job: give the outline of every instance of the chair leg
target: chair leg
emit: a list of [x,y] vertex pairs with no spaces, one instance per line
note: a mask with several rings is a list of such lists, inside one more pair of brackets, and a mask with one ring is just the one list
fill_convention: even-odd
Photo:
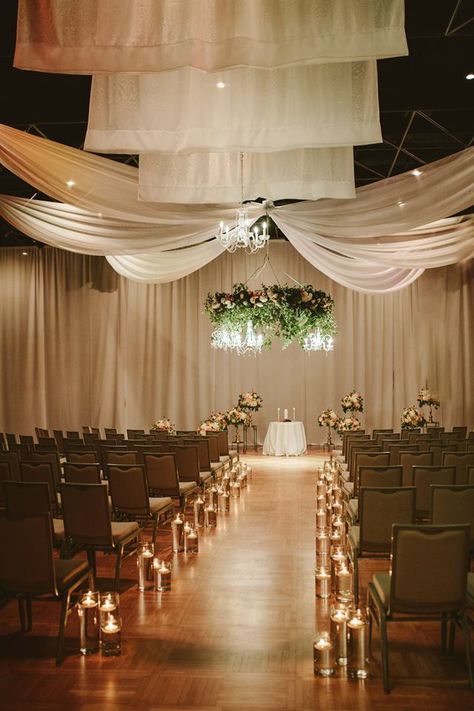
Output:
[[19,616],[20,622],[20,629],[22,634],[26,633],[28,630],[27,618],[26,607],[26,601],[24,595],[18,595],[17,599]]
[[387,622],[382,612],[380,618],[381,641],[382,651],[383,683],[385,693],[390,693],[389,670],[388,645]]
[[154,517],[154,521],[153,525],[152,536],[153,550],[155,550],[156,542],[157,530],[158,526],[159,516],[157,513]]
[[60,666],[62,664],[64,657],[64,643],[65,629],[69,607],[70,599],[70,590],[62,594],[61,605],[58,636],[56,659],[56,666]]
[[447,620],[446,615],[443,615],[441,621],[441,652],[442,654],[446,654],[447,650],[447,624],[448,624]]
[[469,688],[474,691],[474,680],[472,662],[471,656],[470,633],[467,620],[465,613],[464,612],[460,618],[460,624],[463,635],[465,648],[467,670],[468,672]]
[[121,566],[123,552],[123,545],[120,545],[117,550],[116,559],[115,573],[114,584],[114,591],[118,592],[120,580]]

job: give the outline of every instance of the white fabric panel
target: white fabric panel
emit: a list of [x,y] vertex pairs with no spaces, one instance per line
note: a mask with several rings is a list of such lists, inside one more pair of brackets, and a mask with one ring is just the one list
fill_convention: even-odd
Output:
[[[243,200],[250,200],[262,197],[272,200],[287,199],[355,198],[353,151],[348,147],[332,148],[302,149],[269,153],[245,153],[244,158],[243,181],[244,185]],[[144,201],[184,203],[235,203],[241,200],[240,153],[211,153],[199,152],[190,154],[156,153],[142,153],[139,160],[139,199]]]
[[304,426],[302,422],[274,422],[269,423],[263,446],[263,454],[274,456],[298,456],[306,453],[306,438]]
[[[88,128],[84,146],[89,151],[123,153],[198,151],[252,151],[257,152],[331,146],[351,146],[381,141],[378,107],[377,70],[375,61],[366,61],[279,68],[270,71],[250,68],[239,68],[221,72],[217,76],[190,67],[157,74],[121,74],[94,76],[92,81]],[[222,89],[216,85],[220,82],[226,85]]]
[[404,55],[407,51],[404,29],[404,0],[99,0],[20,0],[19,4],[15,67],[57,73],[88,74],[107,72],[154,72],[186,66],[191,66],[210,71],[239,66],[275,67],[294,63],[343,61]]

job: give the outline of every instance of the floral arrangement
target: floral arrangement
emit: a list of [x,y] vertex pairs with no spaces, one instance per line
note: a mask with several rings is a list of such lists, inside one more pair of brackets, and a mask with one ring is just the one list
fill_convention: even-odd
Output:
[[421,407],[427,404],[431,408],[438,409],[440,406],[440,400],[433,395],[427,387],[425,388],[421,388],[418,394],[418,405]]
[[234,407],[227,411],[225,414],[227,424],[231,424],[237,427],[242,424],[246,425],[249,421],[249,414],[242,409],[238,407]]
[[170,422],[169,418],[163,417],[161,419],[154,422],[151,428],[154,431],[167,432],[171,434],[175,434],[176,432],[175,426]]
[[199,434],[204,435],[208,432],[216,432],[221,431],[226,429],[227,425],[226,415],[220,411],[215,413],[211,413],[211,415],[200,423],[197,431]]
[[259,410],[263,405],[263,399],[256,392],[252,391],[239,394],[238,401],[238,407],[242,410],[247,411],[251,411],[255,412]]
[[412,429],[422,427],[426,424],[426,420],[424,416],[422,411],[418,409],[413,405],[403,410],[401,417],[401,429]]
[[321,413],[318,418],[318,425],[321,427],[327,426],[325,427],[335,428],[341,418],[337,414],[334,410],[328,409],[324,409]]
[[322,336],[333,336],[337,330],[333,314],[334,303],[330,295],[309,285],[293,287],[276,284],[268,286],[262,285],[261,289],[251,290],[244,284],[236,283],[230,293],[223,292],[209,293],[203,306],[213,325],[233,331],[246,327],[250,319],[254,327],[262,327],[265,332],[264,346],[270,349],[273,337],[282,337],[284,349],[296,338],[303,347],[305,337],[315,330],[319,330]]
[[343,417],[339,418],[338,422],[335,427],[335,428],[339,434],[348,431],[356,431],[360,429],[361,424],[359,420],[355,417],[351,415],[351,416],[347,417]]
[[364,402],[363,398],[361,394],[355,390],[353,390],[348,394],[344,396],[341,400],[341,404],[343,412],[363,412],[363,408]]

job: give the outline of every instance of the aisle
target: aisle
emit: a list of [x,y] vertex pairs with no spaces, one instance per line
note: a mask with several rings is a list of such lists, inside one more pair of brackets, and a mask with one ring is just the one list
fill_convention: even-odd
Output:
[[[15,711],[57,711],[165,711],[170,709],[212,711],[290,711],[315,709],[350,710],[414,708],[422,704],[439,711],[454,703],[467,708],[472,701],[472,693],[450,681],[449,688],[438,688],[434,679],[450,676],[465,678],[462,655],[456,654],[454,662],[441,661],[436,649],[438,631],[414,625],[404,632],[394,632],[393,675],[427,677],[430,681],[413,686],[399,685],[389,697],[383,695],[378,662],[371,664],[372,678],[365,682],[347,681],[340,672],[334,679],[314,679],[312,663],[312,646],[316,612],[323,621],[321,602],[314,603],[314,470],[323,458],[308,456],[297,458],[246,458],[254,467],[254,476],[239,502],[233,501],[230,516],[219,516],[219,528],[203,534],[198,556],[175,555],[173,590],[165,594],[137,592],[135,560],[124,562],[121,600],[123,619],[123,656],[105,659],[98,655],[82,658],[77,653],[76,621],[73,615],[68,626],[68,655],[62,668],[55,670],[53,657],[59,605],[35,604],[33,635],[22,641],[2,636],[17,629],[16,605],[12,602],[0,610],[0,641],[2,645],[0,676],[0,710]],[[99,575],[109,574],[113,567],[113,557],[99,557]],[[169,532],[160,535],[160,546],[169,545]],[[397,638],[402,639],[409,652],[396,647]]]

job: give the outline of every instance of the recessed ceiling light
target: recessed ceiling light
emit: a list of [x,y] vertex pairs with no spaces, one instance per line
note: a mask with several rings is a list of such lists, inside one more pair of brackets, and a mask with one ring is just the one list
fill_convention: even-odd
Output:
[[468,80],[473,80],[474,78],[474,73],[469,73],[464,77]]
[[412,172],[412,174],[413,176],[418,177],[422,175],[422,171],[418,169],[414,169]]
[[396,203],[399,204],[397,205],[401,207],[405,205],[405,202],[404,202],[400,200]]
[[73,180],[68,180],[66,184],[67,184],[68,187],[73,187],[75,185],[75,181]]
[[225,88],[226,84],[224,83],[226,82],[220,81],[216,83],[216,87],[220,89],[221,89]]
[[27,256],[28,254],[28,252],[27,251],[23,251],[22,254],[23,256]]

